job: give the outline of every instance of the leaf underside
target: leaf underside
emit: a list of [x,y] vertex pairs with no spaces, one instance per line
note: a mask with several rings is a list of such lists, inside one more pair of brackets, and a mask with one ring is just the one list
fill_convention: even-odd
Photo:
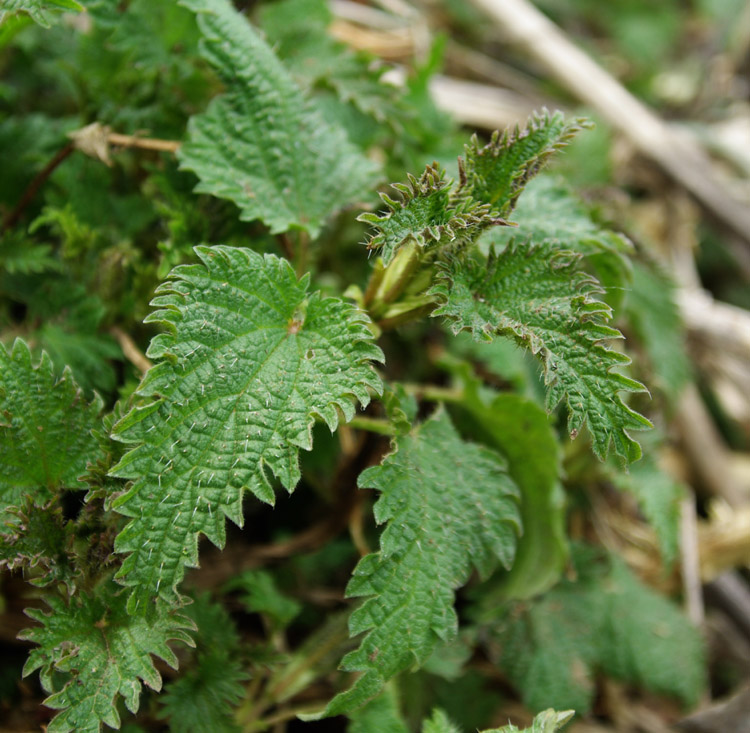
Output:
[[125,594],[100,593],[94,596],[80,593],[67,604],[55,595],[46,598],[52,612],[47,613],[34,609],[27,610],[28,615],[42,625],[25,631],[18,637],[40,645],[32,650],[23,671],[24,677],[39,668],[42,686],[51,695],[43,702],[47,706],[60,711],[47,728],[48,733],[86,732],[97,733],[103,724],[119,729],[120,719],[116,701],[122,696],[128,709],[135,713],[138,709],[142,681],[153,690],[160,691],[162,683],[161,676],[154,666],[151,655],[157,656],[175,669],[178,660],[168,645],[169,641],[178,640],[190,645],[194,644],[187,631],[195,627],[187,617],[168,611],[162,603],[150,618],[128,615],[125,609]]
[[486,432],[488,440],[507,458],[509,472],[521,491],[521,514],[523,529],[512,568],[506,573],[500,574],[491,596],[496,603],[511,599],[533,597],[549,589],[558,581],[568,556],[568,546],[565,533],[565,512],[563,492],[558,482],[561,470],[559,443],[547,415],[541,407],[519,395],[511,393],[500,393],[488,404],[481,400],[476,391],[468,389],[462,407],[468,411],[472,422]]
[[539,357],[543,364],[547,396],[547,409],[552,410],[563,398],[569,410],[568,428],[572,438],[588,423],[595,453],[604,459],[612,444],[616,453],[632,462],[641,456],[640,445],[630,437],[627,431],[651,427],[650,422],[624,404],[618,392],[644,392],[644,385],[613,370],[630,362],[627,356],[604,346],[603,340],[621,338],[620,332],[606,325],[612,309],[594,297],[602,290],[594,279],[577,269],[579,255],[561,250],[555,243],[547,241],[537,246],[511,245],[499,255],[492,254],[487,262],[476,259],[447,262],[441,279],[431,290],[441,303],[432,316],[445,316],[455,334],[468,329],[476,340],[490,341],[497,335],[507,336]]
[[378,693],[389,678],[427,659],[438,644],[456,636],[457,620],[453,605],[454,591],[466,582],[472,565],[486,576],[499,562],[508,568],[512,562],[520,526],[517,489],[507,473],[503,459],[490,449],[462,441],[445,413],[441,411],[410,434],[396,439],[396,452],[387,457],[381,465],[366,470],[360,475],[359,486],[376,488],[382,493],[374,508],[377,523],[389,522],[381,537],[380,550],[361,559],[346,590],[349,597],[370,596],[350,617],[350,634],[367,633],[358,649],[343,657],[342,669],[364,672],[351,689],[338,695],[326,708],[325,715],[336,715],[356,708]]
[[169,331],[154,338],[147,355],[160,361],[146,374],[138,393],[154,400],[133,410],[115,425],[114,438],[136,445],[110,473],[134,481],[131,489],[113,504],[119,512],[133,519],[116,539],[116,551],[130,553],[117,577],[134,590],[128,606],[131,612],[157,595],[173,601],[185,566],[197,566],[199,532],[221,547],[225,538],[224,516],[242,525],[241,501],[244,488],[266,503],[275,501],[268,470],[291,492],[299,480],[298,449],[312,448],[311,428],[316,414],[333,430],[339,425],[339,410],[348,421],[354,413],[353,397],[365,406],[370,400],[368,388],[380,393],[382,386],[369,361],[382,359],[382,352],[373,343],[366,315],[338,299],[308,293],[309,277],[298,281],[286,260],[242,249],[220,246],[195,248],[203,264],[177,267],[152,303],[161,308],[146,320],[162,324]]
[[0,343],[0,522],[9,506],[18,506],[23,495],[30,494],[36,503],[44,503],[56,490],[86,488],[77,478],[85,472],[87,463],[97,452],[97,443],[90,431],[99,424],[100,399],[87,403],[67,368],[59,379],[48,355],[43,353],[39,364],[34,367],[29,346],[18,338],[9,354]]
[[226,92],[213,100],[206,111],[191,118],[188,129],[189,140],[178,151],[182,167],[194,171],[200,180],[195,190],[233,201],[241,210],[240,219],[247,220],[261,219],[274,234],[300,228],[315,237],[331,214],[354,201],[365,199],[374,182],[377,167],[354,147],[343,130],[326,121],[306,98],[268,45],[228,0],[184,0],[183,4],[196,12],[203,38],[201,53],[217,71],[226,85]]

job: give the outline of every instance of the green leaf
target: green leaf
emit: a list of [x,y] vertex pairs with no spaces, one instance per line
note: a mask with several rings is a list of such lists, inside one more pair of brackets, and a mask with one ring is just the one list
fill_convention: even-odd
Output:
[[671,601],[645,586],[633,575],[622,560],[612,557],[612,570],[607,580],[605,596],[606,604],[599,634],[599,661],[604,672],[613,677],[637,684],[651,691],[676,696],[686,705],[696,705],[705,684],[705,659],[703,643],[700,633]]
[[476,342],[467,331],[455,335],[446,345],[455,355],[479,364],[479,369],[488,374],[489,378],[511,386],[515,392],[544,403],[544,395],[539,400],[538,369],[537,364],[525,350],[512,341],[503,339],[496,339],[491,342]]
[[434,710],[430,719],[424,721],[422,728],[422,733],[460,733],[460,729],[450,720],[445,712],[438,708]]
[[519,227],[511,229],[497,229],[492,231],[492,241],[498,244],[509,244],[513,237],[535,242],[547,239],[554,239],[564,243],[570,248],[583,254],[588,254],[602,250],[625,252],[632,248],[622,236],[596,223],[583,203],[557,175],[542,174],[525,184],[512,217]]
[[78,479],[86,470],[87,461],[96,455],[97,442],[90,431],[100,423],[98,417],[102,404],[98,397],[88,404],[67,368],[57,380],[49,357],[44,352],[38,365],[33,365],[30,350],[24,341],[17,338],[10,353],[0,343],[0,519],[9,506],[17,506],[23,495],[29,493],[39,505],[61,489],[86,488]]
[[177,267],[152,303],[162,308],[146,320],[162,324],[168,332],[154,337],[147,355],[159,361],[145,376],[138,393],[154,401],[136,407],[116,425],[114,433],[118,440],[136,445],[112,471],[112,475],[135,480],[129,491],[112,505],[132,520],[116,539],[116,551],[130,553],[118,575],[133,591],[128,607],[133,612],[158,594],[173,601],[185,566],[196,567],[198,535],[203,533],[219,547],[225,540],[224,515],[241,525],[243,489],[271,505],[275,500],[267,472],[272,472],[291,493],[300,478],[297,449],[311,450],[314,415],[320,415],[332,431],[339,425],[339,409],[348,421],[355,413],[352,396],[366,406],[370,399],[368,388],[380,392],[382,386],[369,361],[382,359],[382,351],[373,345],[366,315],[338,299],[308,292],[309,276],[298,281],[287,261],[243,249],[220,246],[195,248],[203,264]]
[[14,509],[12,516],[5,523],[6,532],[0,534],[0,567],[6,567],[11,570],[22,569],[26,580],[33,585],[42,587],[56,582],[65,583],[72,590],[77,572],[71,560],[72,528],[64,519],[61,507],[52,502],[36,507],[30,500],[19,509]]
[[262,570],[249,570],[241,573],[225,585],[225,590],[241,590],[242,594],[239,599],[248,612],[264,614],[271,621],[272,629],[286,628],[299,613],[301,609],[301,604],[281,593],[277,587],[273,577],[270,573]]
[[531,728],[524,728],[523,731],[511,724],[500,728],[485,731],[482,733],[554,733],[559,730],[574,717],[574,711],[555,712],[551,708],[540,713],[535,717]]
[[74,0],[3,0],[0,4],[0,25],[4,22],[6,17],[21,12],[27,14],[38,24],[46,28],[50,27],[62,11],[80,12],[85,8]]
[[655,384],[673,401],[677,399],[681,390],[690,379],[691,369],[687,356],[684,330],[675,301],[675,286],[671,279],[657,268],[634,263],[632,284],[625,301],[625,313],[631,327],[644,346]]
[[423,665],[421,669],[426,673],[455,683],[459,679],[466,674],[466,664],[472,657],[476,643],[476,636],[474,629],[464,627],[459,630],[459,634],[451,641],[437,647]]
[[52,245],[37,243],[30,239],[24,230],[11,230],[4,233],[0,245],[0,268],[9,275],[26,275],[30,274],[57,271],[61,270],[61,263],[52,255]]
[[149,655],[157,656],[173,668],[177,668],[177,659],[167,643],[175,639],[192,646],[192,639],[186,631],[195,627],[186,616],[169,612],[164,604],[157,605],[150,618],[131,616],[125,610],[125,593],[114,594],[110,583],[91,595],[79,593],[67,603],[55,596],[47,596],[50,614],[31,608],[26,613],[42,625],[25,631],[18,637],[40,645],[31,651],[23,672],[24,677],[39,668],[42,687],[51,695],[43,702],[47,706],[60,711],[47,728],[49,733],[98,732],[102,723],[116,729],[121,724],[116,702],[121,695],[131,713],[138,711],[141,681],[158,692],[162,685],[161,677]]
[[408,733],[409,729],[400,712],[395,688],[392,683],[385,685],[383,692],[363,706],[352,712],[348,715],[350,722],[347,728],[347,733]]
[[176,681],[169,684],[160,700],[162,707],[158,717],[168,719],[170,731],[174,733],[234,733],[240,729],[233,719],[233,711],[245,694],[243,683],[248,676],[239,657],[240,639],[229,615],[223,607],[213,602],[205,593],[186,609],[187,615],[197,624],[196,651],[192,662]]
[[672,568],[678,556],[681,509],[681,501],[686,495],[684,486],[660,468],[648,454],[637,464],[631,467],[628,473],[618,472],[612,475],[613,483],[621,490],[631,493],[636,499],[642,513],[657,534],[663,565],[668,570]]
[[434,164],[427,167],[419,179],[409,174],[407,184],[391,184],[400,195],[400,201],[394,200],[383,193],[379,194],[387,207],[385,214],[363,213],[357,220],[372,224],[377,232],[368,239],[367,248],[378,250],[385,265],[389,265],[399,248],[407,241],[414,241],[423,251],[438,244],[456,251],[474,241],[482,230],[502,222],[490,214],[490,207],[468,199],[452,201],[450,194],[452,183],[446,179],[445,170]]
[[403,435],[409,433],[418,411],[418,405],[415,397],[407,393],[403,385],[396,383],[391,383],[385,385],[382,401],[387,416],[397,435]]
[[228,0],[184,0],[183,4],[196,12],[203,37],[202,54],[217,71],[225,84],[226,92],[211,102],[206,112],[192,117],[189,124],[189,139],[178,152],[183,167],[192,170],[201,179],[195,190],[231,200],[241,208],[241,220],[261,219],[275,233],[301,228],[315,237],[331,213],[359,199],[365,198],[378,169],[352,145],[343,130],[328,123],[305,97],[266,43]]
[[631,265],[627,255],[633,248],[625,237],[596,223],[582,201],[572,192],[567,184],[557,176],[541,174],[524,187],[513,214],[513,221],[518,224],[517,229],[497,227],[490,230],[482,237],[481,245],[495,244],[498,250],[509,244],[513,238],[536,243],[549,239],[559,242],[566,248],[583,254],[599,280],[606,288],[610,297],[620,297],[630,283]]
[[499,561],[506,567],[511,565],[519,531],[518,490],[506,472],[503,458],[487,448],[462,441],[443,411],[439,413],[408,435],[395,439],[396,450],[379,465],[361,473],[359,487],[373,487],[382,492],[374,510],[377,523],[389,522],[381,537],[380,552],[365,556],[356,567],[347,589],[347,597],[370,596],[350,617],[350,634],[367,633],[358,649],[343,657],[343,669],[364,672],[351,689],[340,694],[326,707],[325,716],[351,711],[379,692],[387,680],[410,667],[424,663],[439,643],[449,641],[456,636],[457,620],[453,607],[454,591],[466,582],[472,565],[485,577]]
[[447,318],[454,333],[469,329],[476,340],[491,341],[495,335],[509,336],[541,359],[547,388],[547,409],[551,410],[564,398],[569,411],[568,430],[574,439],[586,422],[589,426],[595,453],[604,459],[613,443],[615,452],[631,462],[641,457],[640,446],[626,431],[651,427],[648,420],[625,405],[619,395],[621,391],[635,392],[646,391],[640,383],[613,370],[630,362],[628,357],[603,345],[604,340],[622,337],[620,332],[606,325],[611,316],[611,308],[594,297],[602,291],[597,281],[576,268],[580,256],[568,251],[561,251],[549,240],[537,246],[510,246],[499,255],[491,254],[487,262],[476,259],[452,260],[443,267],[442,279],[430,290],[442,303],[433,313]]
[[560,447],[546,413],[534,403],[516,394],[506,393],[497,396],[488,404],[483,403],[476,393],[466,389],[466,397],[460,405],[470,413],[470,419],[478,429],[486,433],[488,443],[499,450],[508,460],[508,472],[521,491],[521,516],[523,531],[512,568],[498,577],[490,594],[493,604],[503,600],[528,598],[548,590],[559,578],[568,557],[568,547],[565,535],[564,495],[558,481],[561,473]]
[[580,712],[589,711],[595,690],[593,670],[598,660],[597,649],[597,632],[601,622],[603,601],[590,593],[588,586],[580,587],[568,582],[564,582],[548,593],[532,601],[512,603],[505,607],[502,620],[490,626],[498,664],[521,694],[524,704],[532,710],[539,711],[551,706],[558,708],[572,708]]
[[457,191],[457,196],[467,196],[479,203],[488,204],[498,216],[505,217],[512,211],[521,192],[528,181],[537,174],[550,156],[566,144],[584,125],[585,121],[580,118],[566,123],[561,112],[550,115],[546,110],[531,117],[524,128],[494,132],[489,143],[481,147],[476,135],[465,149],[465,159],[460,159],[461,183]]
[[395,125],[404,113],[395,103],[402,90],[380,80],[386,68],[381,64],[376,66],[376,57],[360,52],[356,53],[348,46],[335,40],[326,30],[333,21],[333,15],[328,5],[320,0],[285,0],[261,7],[260,23],[269,43],[305,91],[320,87],[333,89],[339,99],[352,104],[356,109],[386,125]]
[[564,581],[544,596],[533,602],[511,604],[502,611],[502,618],[491,630],[497,644],[500,665],[522,693],[524,703],[533,710],[540,710],[550,705],[558,709],[573,708],[580,712],[588,711],[594,697],[594,674],[600,671],[622,680],[640,685],[651,691],[673,695],[689,705],[697,701],[704,683],[702,641],[699,633],[675,605],[641,584],[618,558],[604,558],[588,548],[579,548],[574,556],[579,582]]

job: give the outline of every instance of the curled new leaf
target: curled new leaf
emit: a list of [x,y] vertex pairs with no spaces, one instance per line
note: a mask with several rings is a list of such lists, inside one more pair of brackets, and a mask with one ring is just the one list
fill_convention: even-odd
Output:
[[382,352],[373,343],[366,315],[340,300],[308,293],[309,277],[298,281],[287,261],[241,249],[219,246],[196,248],[203,265],[177,267],[152,303],[162,308],[147,319],[161,323],[169,331],[154,338],[147,355],[160,361],[144,377],[138,393],[154,400],[133,410],[115,425],[115,438],[136,445],[113,470],[112,475],[135,480],[130,490],[113,505],[132,520],[116,539],[116,550],[130,553],[119,574],[125,584],[134,587],[130,610],[159,594],[173,600],[185,566],[196,566],[199,532],[221,547],[225,538],[224,516],[242,524],[241,500],[244,488],[271,504],[275,498],[266,471],[273,473],[290,492],[299,480],[298,449],[312,448],[311,426],[317,414],[334,430],[339,422],[339,411],[349,420],[354,414],[353,397],[365,405],[369,402],[368,388],[379,392],[382,386],[369,361],[382,359]]
[[577,119],[567,122],[559,111],[551,115],[545,111],[531,117],[524,128],[494,132],[490,142],[482,147],[475,135],[466,147],[465,159],[459,159],[461,183],[456,195],[470,197],[477,202],[487,204],[502,217],[511,212],[526,183],[537,174],[552,154],[565,145],[585,124],[585,120]]
[[473,242],[481,231],[495,224],[504,223],[490,215],[490,206],[467,199],[452,201],[450,196],[452,184],[446,179],[444,170],[436,164],[427,167],[419,179],[409,174],[407,184],[391,184],[400,195],[400,201],[381,193],[381,197],[387,207],[387,211],[381,215],[366,213],[359,216],[359,220],[373,225],[377,231],[368,242],[369,249],[377,249],[386,265],[390,263],[401,245],[412,238],[422,249],[433,243],[449,245],[453,251],[463,244]]

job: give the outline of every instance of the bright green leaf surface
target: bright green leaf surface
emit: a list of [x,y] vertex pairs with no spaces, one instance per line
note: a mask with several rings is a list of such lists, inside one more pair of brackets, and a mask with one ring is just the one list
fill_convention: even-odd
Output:
[[583,254],[599,280],[608,291],[608,302],[621,297],[626,287],[630,285],[631,265],[628,255],[633,248],[626,238],[596,223],[583,203],[570,189],[567,184],[556,176],[543,174],[531,180],[524,188],[513,213],[513,221],[518,224],[517,228],[494,227],[482,237],[482,245],[496,244],[498,249],[510,243],[513,238],[536,243],[549,239],[559,242],[566,248]]
[[359,478],[359,486],[376,488],[382,493],[374,508],[377,523],[389,522],[381,537],[380,550],[361,559],[347,588],[347,596],[371,596],[350,616],[351,635],[367,632],[358,650],[346,655],[341,664],[345,670],[365,672],[351,689],[336,696],[324,713],[331,716],[357,707],[379,692],[385,681],[413,665],[423,663],[441,641],[449,641],[456,635],[457,619],[453,607],[454,591],[466,582],[472,565],[486,576],[499,561],[508,568],[512,561],[519,531],[518,490],[506,472],[505,463],[498,454],[486,448],[462,441],[443,411],[409,434],[396,440],[397,450],[378,466],[366,470]]
[[30,493],[37,503],[45,501],[55,491],[65,488],[85,488],[77,479],[85,472],[88,460],[93,459],[97,452],[97,443],[90,431],[99,424],[100,399],[87,403],[68,369],[57,379],[48,355],[44,352],[39,364],[34,367],[28,345],[18,338],[10,352],[0,343],[0,518],[9,506],[17,505],[23,494]]
[[351,103],[356,109],[387,125],[394,125],[404,113],[395,103],[395,98],[402,93],[396,86],[379,81],[386,67],[373,63],[375,58],[368,54],[354,52],[351,47],[334,39],[327,29],[334,19],[330,7],[319,0],[285,0],[261,6],[260,23],[269,43],[299,83],[307,90],[317,87],[332,88],[340,100]]
[[157,656],[173,668],[177,668],[177,659],[167,643],[176,639],[192,646],[192,639],[186,631],[194,626],[185,616],[168,612],[164,605],[158,605],[149,618],[128,615],[125,609],[125,594],[115,595],[111,584],[94,596],[79,593],[67,604],[54,595],[46,598],[51,610],[49,614],[33,609],[26,612],[42,625],[25,631],[20,637],[39,645],[30,654],[24,669],[24,677],[39,668],[42,685],[50,694],[44,705],[60,711],[46,729],[51,733],[94,733],[100,731],[102,723],[114,728],[119,728],[120,718],[117,708],[117,698],[122,696],[128,709],[135,713],[138,709],[142,681],[153,690],[160,691],[162,684],[161,676],[154,666],[151,655]]
[[431,289],[443,304],[432,313],[447,317],[454,333],[469,329],[476,340],[490,341],[496,334],[509,336],[542,359],[547,390],[547,407],[550,411],[564,398],[569,410],[568,430],[574,438],[586,422],[589,426],[595,453],[603,459],[613,443],[615,452],[632,462],[641,456],[640,445],[630,437],[627,430],[651,427],[649,421],[625,405],[619,395],[621,391],[645,391],[640,383],[613,370],[630,362],[628,356],[603,346],[603,340],[622,337],[618,331],[606,325],[612,309],[593,297],[601,291],[597,282],[577,269],[578,254],[559,250],[552,242],[545,242],[537,246],[510,246],[498,256],[492,254],[488,262],[471,259],[449,262],[444,269],[443,279]]
[[594,222],[582,202],[561,179],[553,175],[543,174],[526,183],[513,214],[513,220],[518,224],[518,228],[494,230],[492,239],[498,243],[509,244],[512,238],[521,238],[536,242],[546,239],[557,239],[581,254],[588,254],[599,249],[608,249],[621,252],[627,251],[630,247],[622,236]]
[[311,450],[313,415],[320,415],[333,431],[339,422],[339,409],[348,420],[354,415],[353,397],[365,405],[369,402],[368,387],[379,392],[382,386],[369,361],[383,356],[373,343],[366,315],[340,300],[308,293],[308,276],[298,282],[288,262],[269,255],[264,257],[249,250],[219,246],[196,248],[203,265],[177,267],[152,303],[162,308],[148,318],[169,330],[153,339],[147,355],[160,361],[145,376],[138,393],[155,400],[133,410],[115,426],[115,438],[138,445],[113,469],[113,475],[136,480],[131,489],[114,503],[118,511],[133,519],[116,539],[116,550],[130,553],[119,574],[125,584],[134,588],[129,608],[133,610],[158,594],[173,600],[185,566],[196,566],[199,532],[221,547],[225,538],[224,516],[242,524],[241,498],[245,487],[263,501],[273,503],[275,497],[266,472],[270,470],[290,492],[299,480],[298,449]]
[[226,85],[226,92],[212,101],[206,112],[192,117],[189,126],[189,140],[180,148],[179,156],[183,167],[193,170],[201,181],[195,190],[231,200],[239,206],[243,220],[261,219],[275,234],[295,228],[303,229],[315,237],[332,212],[365,197],[375,180],[376,166],[365,158],[349,141],[344,131],[326,122],[305,97],[266,43],[228,0],[184,0],[183,4],[195,11],[203,35],[202,54],[219,73]]

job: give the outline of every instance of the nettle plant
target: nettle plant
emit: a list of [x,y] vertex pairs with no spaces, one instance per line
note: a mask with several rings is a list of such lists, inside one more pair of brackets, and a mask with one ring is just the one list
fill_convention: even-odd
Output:
[[[573,716],[592,707],[598,674],[608,675],[692,702],[701,693],[701,641],[675,606],[643,585],[618,558],[566,530],[565,488],[605,481],[635,495],[658,534],[666,567],[675,560],[679,488],[665,479],[629,432],[649,428],[650,421],[622,400],[646,391],[640,382],[622,373],[631,360],[614,346],[613,304],[623,304],[628,326],[650,359],[664,349],[676,324],[667,281],[651,267],[630,261],[631,244],[598,224],[559,179],[538,172],[586,123],[542,111],[520,129],[495,133],[486,144],[472,137],[451,176],[437,162],[380,195],[386,209],[358,216],[371,229],[364,247],[354,223],[336,224],[375,192],[383,171],[312,92],[319,79],[377,123],[408,136],[409,113],[402,126],[383,114],[405,101],[360,59],[329,40],[312,2],[284,2],[266,16],[268,34],[301,16],[321,69],[295,65],[294,22],[276,42],[277,52],[227,0],[183,0],[197,20],[201,54],[224,86],[204,111],[193,115],[177,158],[200,179],[195,191],[236,203],[241,221],[260,221],[289,258],[253,246],[201,245],[168,256],[194,260],[174,267],[157,289],[147,321],[159,328],[145,355],[154,362],[135,392],[105,411],[102,398],[88,399],[67,367],[62,373],[45,352],[37,359],[23,339],[0,349],[0,490],[3,524],[0,563],[22,572],[47,607],[27,610],[36,623],[20,636],[33,644],[23,675],[38,671],[53,716],[49,733],[119,727],[123,707],[138,713],[142,684],[160,692],[165,663],[172,668],[164,694],[148,698],[147,710],[179,731],[265,730],[287,719],[348,716],[350,731],[456,731],[455,722],[476,728],[500,703],[471,660],[482,654],[539,715],[531,731],[555,731]],[[344,515],[318,565],[351,571],[340,613],[307,612],[288,573],[246,568],[209,596],[185,581],[186,569],[199,567],[199,537],[222,549],[227,541],[227,519],[252,536],[260,508],[301,484],[328,513]],[[429,368],[444,375],[442,384],[426,384],[396,356],[401,382],[390,377],[388,352],[426,332],[446,341]],[[327,279],[315,256],[329,238],[371,264],[366,283]],[[359,497],[374,489],[375,552],[352,516]],[[235,626],[238,607],[264,624],[252,641]],[[332,497],[313,489],[320,477],[335,474],[344,491]],[[15,3],[47,23],[52,3]],[[652,368],[656,381],[674,376],[673,358]],[[95,21],[119,11],[105,3],[90,8]],[[132,3],[132,29],[148,13],[147,4]],[[663,330],[650,326],[650,309],[658,310]],[[413,353],[435,350],[429,340],[416,343]],[[353,540],[336,538],[349,521]],[[150,724],[144,713],[128,730]]]

